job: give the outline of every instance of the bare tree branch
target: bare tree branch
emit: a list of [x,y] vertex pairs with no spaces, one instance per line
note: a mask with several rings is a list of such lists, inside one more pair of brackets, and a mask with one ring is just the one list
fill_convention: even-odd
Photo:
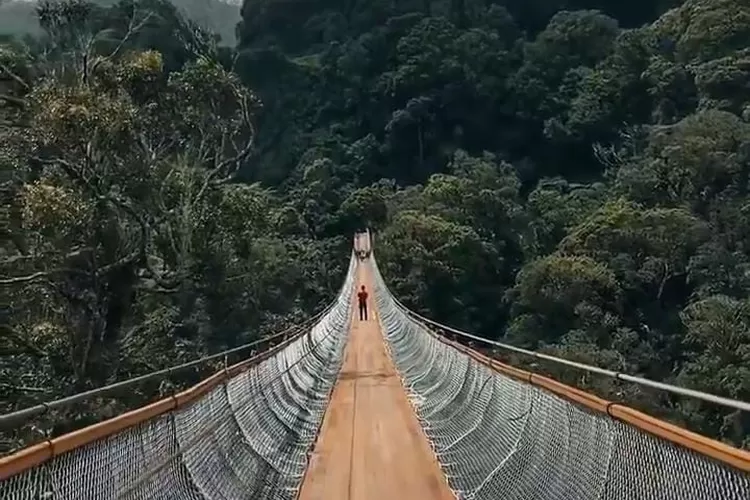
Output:
[[64,272],[64,270],[55,270],[49,271],[37,272],[29,275],[9,278],[0,279],[0,285],[10,285],[29,282],[48,277],[54,274]]
[[74,180],[79,182],[82,186],[91,192],[95,195],[98,195],[98,191],[91,181],[85,177],[81,169],[76,168],[69,162],[62,158],[56,157],[47,159],[37,156],[33,156],[31,159],[44,165],[57,166],[61,168],[66,174]]
[[128,27],[126,33],[112,52],[108,55],[97,59],[91,67],[91,72],[95,71],[98,66],[104,62],[108,62],[117,57],[128,41],[142,29],[155,14],[152,12],[148,12],[143,19],[136,23],[136,12],[135,10],[130,18]]
[[0,330],[4,332],[5,336],[14,342],[20,345],[39,357],[43,357],[47,356],[46,351],[36,346],[25,338],[25,336],[8,325],[0,324]]
[[4,101],[10,105],[17,108],[21,109],[25,109],[26,104],[24,100],[16,97],[5,94],[0,94],[0,100]]
[[[0,279],[0,285],[11,285],[31,282],[42,279],[51,277],[62,274],[73,274],[81,276],[91,275],[94,276],[98,274],[93,272],[93,274],[82,269],[68,268],[57,268],[52,270],[34,272],[28,275],[19,276]],[[118,266],[112,265],[109,266],[99,274],[104,274],[114,268],[124,264],[119,264]]]
[[0,382],[0,388],[4,388],[10,390],[25,392],[30,392],[45,393],[50,392],[50,389],[35,387],[23,386],[4,383]]
[[139,244],[139,258],[149,274],[159,285],[166,289],[174,288],[178,286],[180,281],[179,277],[167,278],[161,273],[155,269],[149,259],[148,250],[150,239],[151,228],[148,222],[128,203],[115,196],[110,195],[102,197],[102,201],[107,201],[114,204],[119,207],[129,215],[140,226],[141,238]]
[[5,74],[11,79],[23,87],[27,92],[31,88],[29,84],[9,68],[4,63],[0,62],[0,69]]
[[[16,265],[21,262],[37,259],[43,259],[48,257],[48,255],[43,253],[41,254],[35,254],[17,255],[6,259],[0,260],[0,266],[5,266]],[[76,248],[63,256],[64,261],[80,257],[86,254],[94,251],[94,247],[87,246],[85,247]]]
[[[243,149],[234,156],[221,162],[206,176],[203,184],[196,197],[198,200],[202,197],[210,184],[222,184],[231,181],[234,177],[239,168],[240,164],[251,154],[254,148],[255,140],[255,131],[252,123],[247,123],[250,130],[249,137]],[[233,166],[232,170],[216,182],[215,178],[229,166]]]
[[8,129],[13,128],[22,129],[26,129],[30,128],[28,124],[20,123],[15,121],[1,120],[0,121],[0,126],[1,126]]
[[[167,289],[177,287],[180,280],[176,278],[168,279],[155,269],[148,258],[148,249],[151,239],[151,227],[147,220],[143,217],[127,202],[121,199],[112,193],[101,194],[98,188],[76,168],[72,164],[61,158],[46,159],[35,157],[33,158],[43,164],[56,165],[60,167],[72,178],[80,183],[101,201],[107,202],[123,210],[139,226],[141,235],[138,251],[124,258],[118,266],[140,259],[153,279],[162,287]],[[47,274],[40,274],[32,279],[43,278]],[[110,267],[104,267],[108,271]]]

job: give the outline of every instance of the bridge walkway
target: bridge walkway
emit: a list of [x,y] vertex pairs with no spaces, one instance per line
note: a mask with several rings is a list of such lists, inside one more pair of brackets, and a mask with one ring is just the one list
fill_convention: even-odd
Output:
[[394,365],[386,349],[373,296],[374,285],[369,266],[359,265],[357,273],[357,291],[363,283],[369,292],[368,303],[369,319],[360,322],[355,300],[353,306],[353,321],[343,364],[318,436],[299,495],[300,500],[346,499],[351,500],[384,500],[400,498],[428,498],[436,500],[447,500],[455,498],[409,402]]

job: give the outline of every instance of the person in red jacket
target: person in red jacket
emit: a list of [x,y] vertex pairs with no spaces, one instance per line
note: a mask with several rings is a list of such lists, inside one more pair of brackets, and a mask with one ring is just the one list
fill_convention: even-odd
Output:
[[368,317],[367,310],[367,302],[368,294],[364,285],[362,285],[361,289],[358,293],[359,315],[361,321],[367,321]]

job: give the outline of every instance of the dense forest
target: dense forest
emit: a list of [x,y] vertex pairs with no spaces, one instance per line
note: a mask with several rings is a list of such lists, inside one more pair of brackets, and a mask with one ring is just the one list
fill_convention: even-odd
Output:
[[[7,213],[2,258],[5,305],[0,342],[0,412],[68,394],[240,344],[314,313],[335,295],[342,277],[352,232],[365,226],[373,229],[378,263],[394,293],[410,307],[441,322],[511,344],[746,401],[750,399],[750,0],[445,0],[355,1],[245,0],[234,44],[227,44],[164,0],[120,0],[109,5],[66,0],[38,4],[39,35],[5,37],[0,49],[0,153]],[[557,377],[715,437],[750,449],[750,415],[557,370]],[[81,424],[149,396],[145,391],[114,402],[98,402],[66,417]],[[0,443],[7,450],[41,433],[61,431],[42,421]]]

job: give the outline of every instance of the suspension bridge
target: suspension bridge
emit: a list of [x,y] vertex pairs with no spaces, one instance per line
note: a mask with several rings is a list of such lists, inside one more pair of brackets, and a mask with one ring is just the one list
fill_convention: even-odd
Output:
[[[0,459],[0,499],[214,499],[393,500],[406,499],[593,500],[750,500],[750,453],[707,438],[537,374],[502,364],[452,339],[458,337],[483,341],[410,312],[392,296],[379,273],[368,232],[356,235],[346,278],[335,302],[297,330],[279,335],[275,346],[221,370],[191,388],[115,418],[43,442]],[[608,371],[496,343],[495,347],[519,352],[634,383],[747,411],[749,404]],[[227,355],[229,351],[185,365],[0,417],[0,425],[6,426],[68,404]],[[363,284],[369,291],[370,317],[363,322],[355,313],[354,294]]]

